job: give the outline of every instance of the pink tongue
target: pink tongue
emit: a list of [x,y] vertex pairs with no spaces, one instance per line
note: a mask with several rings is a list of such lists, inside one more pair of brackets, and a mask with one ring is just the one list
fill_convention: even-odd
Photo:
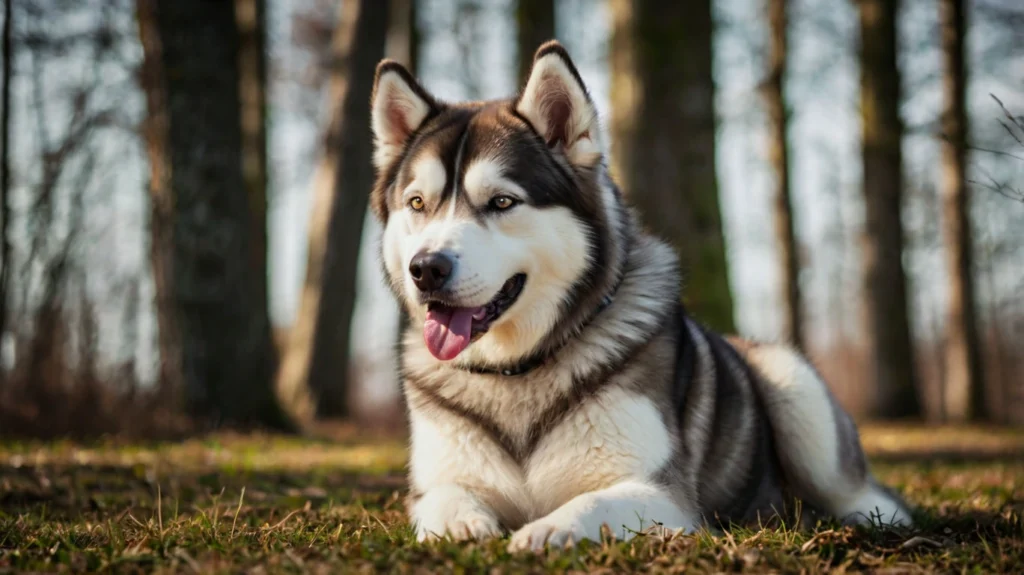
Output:
[[480,308],[457,308],[440,307],[428,310],[424,328],[424,340],[430,352],[439,360],[446,361],[453,359],[469,345],[470,341],[473,316]]

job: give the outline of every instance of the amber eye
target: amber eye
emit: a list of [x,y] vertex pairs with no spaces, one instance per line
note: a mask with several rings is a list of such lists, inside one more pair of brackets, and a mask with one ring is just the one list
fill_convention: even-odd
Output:
[[508,196],[498,196],[492,199],[490,203],[491,203],[492,207],[498,210],[506,210],[510,208],[516,204],[516,200]]
[[413,196],[408,202],[408,206],[415,211],[422,211],[424,207],[424,203],[423,199],[419,196]]

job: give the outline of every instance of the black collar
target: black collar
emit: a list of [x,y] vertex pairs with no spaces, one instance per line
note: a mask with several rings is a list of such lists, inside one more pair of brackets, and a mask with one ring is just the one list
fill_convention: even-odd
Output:
[[[502,376],[519,376],[527,374],[545,363],[566,345],[570,339],[550,352],[533,356],[517,364],[500,368],[473,365],[465,366],[459,366],[460,369],[476,374]],[[614,296],[621,284],[621,278],[610,294],[604,296],[594,312],[582,323],[578,329],[580,331],[592,322],[606,309],[612,304]]]

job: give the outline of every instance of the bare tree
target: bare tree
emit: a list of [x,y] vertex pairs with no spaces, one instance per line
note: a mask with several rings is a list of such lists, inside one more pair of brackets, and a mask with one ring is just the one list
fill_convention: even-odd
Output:
[[[986,171],[982,170],[981,177],[968,182],[972,184],[997,194],[1007,199],[1024,203],[1024,188],[1020,187],[1009,181],[1001,181]],[[1003,117],[998,120],[999,125],[1015,144],[1024,149],[1024,115],[1015,116],[996,95],[990,93],[990,96],[1000,110]],[[1015,153],[996,149],[992,149],[975,146],[970,146],[973,151],[996,155],[1018,161],[1024,161],[1024,157]]]
[[[134,32],[112,14],[132,14],[127,0],[85,2],[20,3],[7,24],[17,23],[6,52],[24,64],[16,73],[29,89],[23,106],[9,99],[9,120],[20,116],[33,124],[21,148],[30,155],[17,187],[26,201],[19,233],[13,230],[15,218],[8,219],[6,264],[9,282],[6,295],[7,331],[14,344],[13,361],[0,394],[0,427],[21,434],[57,435],[122,429],[127,417],[110,408],[114,394],[102,388],[97,356],[100,333],[94,320],[92,293],[86,295],[86,277],[103,278],[90,284],[102,288],[116,273],[116,265],[107,259],[88,261],[103,233],[92,230],[93,206],[109,206],[111,180],[103,175],[124,171],[124,160],[113,153],[121,144],[135,144],[137,119],[123,104],[123,95],[138,89],[128,73],[135,69],[134,58],[123,48],[134,44]],[[17,258],[18,247],[26,251]],[[65,72],[75,66],[75,75]],[[15,87],[8,77],[6,86]]]
[[323,144],[323,155],[314,178],[312,218],[310,224],[306,277],[296,321],[291,331],[278,382],[279,394],[293,412],[304,418],[313,414],[323,417],[348,415],[350,328],[355,299],[356,273],[361,235],[374,175],[371,161],[370,100],[375,66],[383,56],[389,18],[389,3],[376,0],[353,0],[342,4],[332,46],[332,66],[328,96],[332,106],[331,116]]
[[724,236],[715,168],[715,115],[712,70],[712,21],[710,0],[659,3],[636,0],[611,0],[613,23],[611,58],[612,78],[612,158],[618,178],[631,202],[639,208],[646,227],[670,241],[681,257],[686,272],[684,299],[691,313],[721,332],[734,330],[733,302],[729,283]]
[[[3,60],[0,64],[2,68],[2,93],[0,93],[0,145],[2,149],[0,160],[0,342],[3,338],[8,324],[8,303],[12,261],[11,256],[10,222],[11,214],[10,199],[11,177],[10,129],[11,95],[11,83],[13,75],[12,35],[13,25],[13,0],[4,0],[4,25],[2,39]],[[5,368],[0,364],[0,384],[4,381]]]
[[866,336],[870,339],[876,387],[872,415],[887,418],[919,416],[920,412],[915,383],[916,379],[906,289],[906,276],[903,268],[904,234],[901,214],[903,179],[902,143],[903,125],[899,112],[901,90],[896,48],[896,30],[899,0],[858,0],[860,34],[863,188],[866,210],[862,247],[863,251]]
[[418,21],[417,0],[389,0],[391,6],[385,53],[387,57],[398,61],[416,74],[419,58],[419,47],[420,39]]
[[464,98],[470,100],[480,99],[484,96],[482,79],[485,73],[485,61],[480,48],[485,40],[486,28],[484,23],[485,7],[480,0],[454,0],[454,16],[451,29],[441,32],[453,34],[458,61],[458,79],[464,90]]
[[[267,147],[267,62],[266,39],[266,0],[235,0],[239,45],[239,69],[242,140],[242,171],[247,193],[251,229],[249,252],[253,273],[267,276],[267,202],[268,180]],[[267,281],[258,281],[254,287],[258,292],[255,297],[260,301],[268,301]]]
[[799,285],[800,265],[791,194],[788,134],[788,117],[785,86],[789,0],[767,0],[769,31],[768,76],[764,88],[764,96],[769,124],[768,144],[769,158],[775,177],[773,199],[773,211],[777,247],[780,251],[782,287],[785,304],[783,335],[799,349],[804,346],[801,290]]
[[947,421],[964,422],[972,417],[983,419],[987,416],[976,313],[973,274],[972,238],[966,176],[966,146],[967,120],[965,108],[966,75],[964,62],[965,0],[942,0],[940,4],[941,36],[944,68],[943,87],[945,106],[942,118],[943,139],[941,144],[944,239],[946,246],[948,293],[944,347],[944,395],[943,415]]
[[243,171],[243,156],[240,84],[240,43],[234,2],[138,0],[137,12],[144,57],[143,79],[149,113],[144,131],[151,166],[152,252],[161,362],[160,377],[167,389],[183,390],[189,412],[201,419],[222,424],[287,427],[288,423],[275,400],[272,383],[276,363],[266,299],[266,273],[253,264],[254,234],[252,200]]
[[532,63],[534,53],[542,43],[555,38],[555,0],[518,0],[516,16],[518,29],[517,36],[518,66],[517,81],[520,87],[524,85],[528,78]]

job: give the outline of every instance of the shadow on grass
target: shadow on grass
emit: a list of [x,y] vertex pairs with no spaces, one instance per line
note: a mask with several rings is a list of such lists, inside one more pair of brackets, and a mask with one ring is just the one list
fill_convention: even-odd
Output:
[[892,464],[950,464],[991,463],[1024,461],[1024,449],[1013,449],[989,450],[961,449],[944,449],[940,450],[928,449],[910,449],[887,452],[877,452],[871,455],[870,459],[874,462]]
[[94,465],[52,464],[37,466],[0,464],[0,512],[8,515],[43,514],[52,519],[73,520],[79,517],[98,519],[109,513],[118,513],[127,509],[137,510],[145,515],[155,510],[157,494],[161,495],[161,505],[170,508],[186,509],[213,504],[238,503],[245,488],[244,505],[289,510],[297,507],[331,505],[358,505],[368,508],[382,508],[404,488],[405,478],[399,474],[369,474],[320,468],[300,471],[276,470],[214,469],[182,472],[172,471],[159,473],[144,465]]

